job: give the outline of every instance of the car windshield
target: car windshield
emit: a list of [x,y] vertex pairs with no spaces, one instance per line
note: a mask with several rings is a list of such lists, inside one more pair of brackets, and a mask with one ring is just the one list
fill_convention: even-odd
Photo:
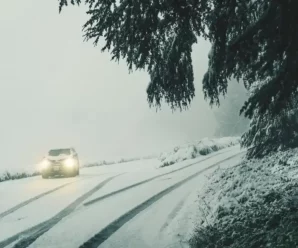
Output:
[[70,155],[70,149],[56,149],[54,150],[50,150],[48,154],[50,156],[58,156],[63,154],[64,155]]

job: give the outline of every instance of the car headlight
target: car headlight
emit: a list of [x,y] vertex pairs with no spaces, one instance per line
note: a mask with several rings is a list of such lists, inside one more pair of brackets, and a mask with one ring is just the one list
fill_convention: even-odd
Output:
[[50,161],[46,159],[44,159],[41,163],[41,168],[44,169],[46,169],[49,165],[50,167]]
[[73,167],[75,164],[75,160],[73,158],[69,158],[64,161],[64,165],[68,167]]

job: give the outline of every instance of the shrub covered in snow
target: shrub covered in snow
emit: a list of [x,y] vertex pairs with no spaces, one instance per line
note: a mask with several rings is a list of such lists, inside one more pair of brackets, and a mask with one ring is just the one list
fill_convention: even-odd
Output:
[[189,143],[182,146],[176,147],[171,151],[162,153],[159,158],[162,163],[162,167],[167,166],[189,159],[193,159],[199,156],[203,156],[219,150],[225,148],[239,144],[241,138],[237,137],[222,137],[224,138],[213,139],[205,138],[197,142],[193,143]]
[[298,175],[298,162],[297,149],[285,152],[281,152],[261,160],[255,160],[245,161],[236,167],[225,169],[217,169],[210,177],[210,182],[200,193],[199,199],[200,207],[201,219],[190,242],[191,248],[200,248],[227,247],[231,248],[276,247],[298,247]]
[[38,170],[37,171],[37,166],[28,166],[21,168],[19,167],[7,169],[0,170],[0,182],[6,181],[9,180],[13,180],[30,177],[35,176],[40,174]]
[[3,173],[0,176],[0,182],[1,182],[9,180],[13,180],[25,178],[39,175],[41,173],[37,172],[30,173],[22,172],[18,172],[12,173],[7,171]]

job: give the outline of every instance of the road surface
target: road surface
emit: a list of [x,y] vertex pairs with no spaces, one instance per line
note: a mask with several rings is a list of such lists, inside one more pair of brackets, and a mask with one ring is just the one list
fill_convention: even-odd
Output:
[[65,248],[88,247],[113,248],[141,247],[145,248],[158,247],[162,248],[187,247],[187,241],[195,223],[195,215],[198,211],[197,192],[207,181],[206,175],[219,167],[237,165],[244,153],[236,146],[197,159],[184,161],[164,168],[159,168],[160,161],[154,159],[82,169],[80,177],[66,178],[42,179],[38,177],[0,183],[0,248],[24,247],[35,248]]

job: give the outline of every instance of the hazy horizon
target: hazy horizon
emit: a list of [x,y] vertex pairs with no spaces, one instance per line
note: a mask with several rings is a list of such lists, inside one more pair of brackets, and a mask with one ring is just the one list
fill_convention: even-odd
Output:
[[173,113],[167,105],[163,104],[161,110],[157,112],[155,108],[150,109],[147,100],[146,90],[149,80],[148,72],[135,72],[129,75],[127,67],[122,60],[119,64],[110,60],[111,56],[106,52],[101,54],[100,47],[94,47],[92,42],[83,42],[81,27],[86,19],[84,8],[72,7],[65,8],[60,15],[58,11],[58,2],[33,0],[23,1],[12,0],[0,3],[0,28],[2,36],[0,41],[1,89],[0,103],[2,116],[1,127],[1,138],[2,164],[0,168],[19,167],[37,163],[48,149],[72,146],[76,148],[81,158],[86,161],[94,161],[114,158],[140,156],[158,153],[185,142],[213,135],[215,127],[215,120],[209,104],[203,98],[201,81],[208,64],[208,54],[210,46],[206,41],[201,40],[194,48],[193,57],[195,76],[196,96],[188,111],[177,111]]

